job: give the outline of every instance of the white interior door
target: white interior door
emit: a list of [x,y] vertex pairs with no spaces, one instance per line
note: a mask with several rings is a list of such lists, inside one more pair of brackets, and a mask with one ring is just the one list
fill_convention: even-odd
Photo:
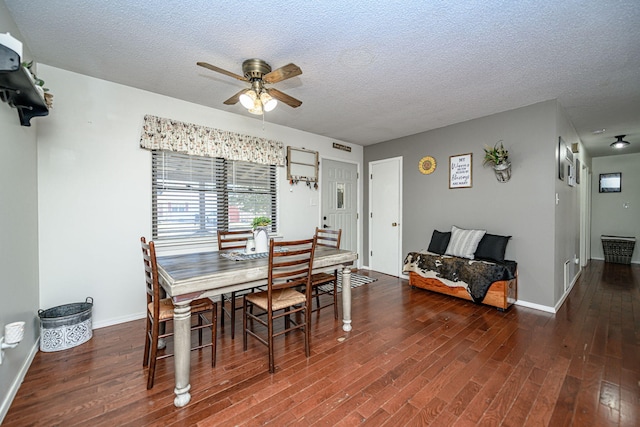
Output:
[[357,252],[357,171],[357,164],[325,159],[321,161],[322,184],[321,189],[321,228],[342,229],[341,242],[341,248]]
[[370,191],[369,214],[369,243],[370,249],[369,260],[370,269],[395,276],[399,276],[402,259],[401,248],[401,217],[402,195],[401,191],[402,185],[401,177],[402,165],[402,158],[398,157],[369,163],[369,187]]

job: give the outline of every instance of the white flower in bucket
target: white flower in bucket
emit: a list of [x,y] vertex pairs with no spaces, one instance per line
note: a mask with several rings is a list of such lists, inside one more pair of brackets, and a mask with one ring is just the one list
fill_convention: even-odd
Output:
[[511,176],[511,164],[508,159],[509,157],[508,152],[503,145],[502,140],[500,140],[493,147],[485,146],[484,150],[485,154],[483,166],[489,164],[493,167],[496,177],[499,182],[508,182]]
[[252,222],[255,245],[255,253],[261,253],[268,252],[268,235],[267,226],[271,223],[271,219],[264,216],[254,218]]

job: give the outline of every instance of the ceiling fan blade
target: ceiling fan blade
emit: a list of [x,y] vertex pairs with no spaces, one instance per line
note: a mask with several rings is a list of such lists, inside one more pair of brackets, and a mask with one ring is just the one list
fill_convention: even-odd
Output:
[[221,73],[241,81],[249,81],[244,77],[239,75],[232,72],[228,71],[207,63],[205,62],[197,62],[197,65],[208,69],[217,72]]
[[248,89],[243,89],[225,101],[224,100],[224,104],[229,105],[233,105],[239,102],[239,99],[240,95],[244,93]]
[[302,102],[278,90],[273,88],[269,88],[268,91],[271,96],[276,99],[294,108],[299,107],[302,103]]
[[264,82],[272,84],[272,83],[276,83],[296,76],[302,74],[301,69],[296,65],[291,63],[282,67],[272,71],[265,75],[263,77]]

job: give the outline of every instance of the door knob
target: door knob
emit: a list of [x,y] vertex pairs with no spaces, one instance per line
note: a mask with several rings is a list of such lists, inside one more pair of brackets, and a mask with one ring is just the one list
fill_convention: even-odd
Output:
[[398,224],[395,222],[393,222],[392,225],[394,227],[396,227]]
[[325,224],[323,224],[323,228],[329,228],[329,226]]

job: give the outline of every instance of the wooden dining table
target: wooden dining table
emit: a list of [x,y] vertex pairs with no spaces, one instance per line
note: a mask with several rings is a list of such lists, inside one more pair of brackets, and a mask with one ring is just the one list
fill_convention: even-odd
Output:
[[[191,313],[190,302],[197,298],[218,296],[223,294],[266,285],[268,274],[268,256],[252,259],[234,260],[224,256],[225,251],[214,251],[164,256],[157,256],[158,269],[160,282],[167,294],[174,301],[174,330],[175,394],[174,403],[176,407],[182,407],[188,404],[191,398],[190,389],[190,360],[191,340],[190,331]],[[357,253],[351,251],[317,246],[313,262],[313,272],[326,272],[340,269],[342,276],[342,289],[343,331],[352,330],[351,319],[351,294],[350,279],[351,271],[349,267],[357,258]]]

